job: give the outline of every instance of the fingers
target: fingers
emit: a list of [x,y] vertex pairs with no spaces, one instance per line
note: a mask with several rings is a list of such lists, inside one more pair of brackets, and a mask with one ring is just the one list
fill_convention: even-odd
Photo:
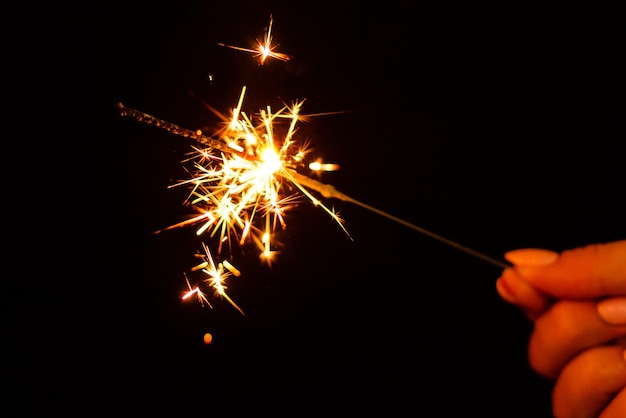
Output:
[[[519,276],[514,268],[509,268],[504,270],[501,276],[496,282],[496,288],[500,296],[508,302],[516,305],[523,310],[528,318],[533,320],[549,307],[551,300],[547,295],[530,285],[529,283]],[[507,252],[504,257],[515,266],[519,267],[524,266],[539,266],[553,263],[560,254],[552,251],[540,249],[524,249]]]
[[541,375],[552,378],[556,378],[566,364],[579,353],[590,347],[610,343],[626,334],[626,323],[619,325],[609,324],[601,317],[594,301],[577,301],[565,300],[557,302],[535,321],[534,328],[529,341],[528,350],[529,361],[532,368]]
[[601,244],[594,244],[570,250],[563,251],[552,263],[545,256],[534,263],[524,263],[524,253],[530,250],[518,250],[507,253],[507,258],[516,263],[514,268],[518,275],[538,290],[556,298],[592,298],[604,296],[611,296],[626,295],[626,240]]
[[529,342],[528,351],[530,366],[540,374],[556,380],[553,395],[553,411],[556,418],[614,418],[626,416],[626,268],[626,240],[601,244],[594,244],[560,253],[537,249],[522,249],[509,252],[504,256],[514,267],[505,269],[496,283],[497,291],[503,299],[520,307],[534,323],[534,329]]
[[610,418],[625,417],[626,408],[626,360],[623,348],[616,346],[598,346],[583,352],[566,365],[555,384],[552,396],[553,413],[556,418],[584,418],[595,417]]
[[552,300],[547,295],[539,291],[521,278],[519,276],[514,269],[505,269],[496,282],[496,288],[500,296],[509,303],[514,304],[524,311],[526,315],[530,320],[534,320],[550,306]]

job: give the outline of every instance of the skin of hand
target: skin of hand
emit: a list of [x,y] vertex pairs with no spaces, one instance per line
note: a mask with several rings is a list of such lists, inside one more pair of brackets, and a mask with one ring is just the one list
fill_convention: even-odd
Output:
[[626,418],[626,322],[626,240],[598,244],[592,244],[558,253],[540,249],[521,249],[508,252],[504,257],[514,266],[504,270],[496,285],[496,289],[503,299],[519,307],[534,324],[528,347],[529,364],[536,372],[555,381],[552,397],[553,414],[557,418]]

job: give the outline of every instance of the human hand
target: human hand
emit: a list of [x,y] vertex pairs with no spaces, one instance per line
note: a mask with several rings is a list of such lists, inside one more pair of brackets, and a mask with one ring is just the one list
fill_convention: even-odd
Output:
[[504,256],[514,266],[505,270],[495,284],[498,292],[503,299],[521,308],[535,325],[529,341],[528,351],[530,366],[540,374],[556,381],[552,396],[553,414],[558,418],[622,418],[626,417],[626,320],[626,240],[600,244],[595,244],[558,253],[546,250],[528,249],[511,251]]

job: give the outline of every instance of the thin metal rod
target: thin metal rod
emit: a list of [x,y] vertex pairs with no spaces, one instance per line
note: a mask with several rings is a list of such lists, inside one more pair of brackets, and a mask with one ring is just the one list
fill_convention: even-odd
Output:
[[462,245],[457,242],[448,239],[428,230],[408,222],[364,203],[351,199],[351,202],[366,209],[403,225],[409,228],[435,239],[441,242],[487,262],[497,267],[504,269],[510,267],[509,265],[472,249]]
[[294,179],[304,186],[317,191],[327,198],[334,198],[357,205],[370,211],[387,218],[404,226],[435,239],[445,244],[467,253],[475,257],[483,260],[498,267],[505,269],[511,266],[503,262],[495,259],[437,234],[376,208],[355,199],[340,192],[331,185],[325,184],[305,176],[294,171],[290,174]]
[[[500,268],[505,269],[511,267],[509,265],[437,234],[426,229],[413,224],[374,207],[352,198],[337,190],[334,186],[320,182],[316,180],[301,174],[291,169],[286,169],[287,177],[293,179],[303,186],[316,191],[326,198],[333,198],[354,204],[432,238]],[[122,116],[130,116],[141,122],[154,125],[170,132],[176,135],[190,138],[202,144],[219,150],[227,153],[238,154],[238,152],[230,148],[222,142],[164,120],[155,117],[151,115],[125,106],[118,102],[117,106]]]

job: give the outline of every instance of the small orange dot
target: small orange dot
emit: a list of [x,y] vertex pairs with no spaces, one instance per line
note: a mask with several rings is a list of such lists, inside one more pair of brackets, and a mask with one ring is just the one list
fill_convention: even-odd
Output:
[[208,333],[205,333],[203,339],[205,345],[209,345],[211,344],[213,339],[212,334]]

